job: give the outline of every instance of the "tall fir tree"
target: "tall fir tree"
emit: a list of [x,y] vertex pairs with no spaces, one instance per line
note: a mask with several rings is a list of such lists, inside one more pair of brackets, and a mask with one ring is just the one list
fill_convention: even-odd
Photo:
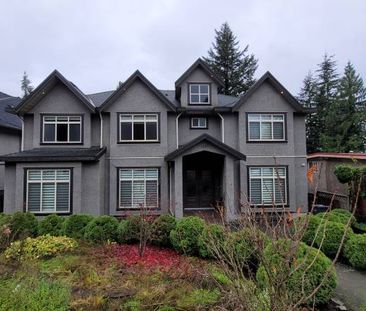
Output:
[[[301,104],[306,108],[315,109],[316,105],[315,100],[317,96],[317,82],[312,72],[309,72],[303,81],[303,86],[299,94],[298,99]],[[314,112],[310,113],[306,116],[306,131],[307,145],[307,149],[309,153],[314,152],[318,143],[318,139],[316,130],[318,127],[317,121],[318,121],[315,110]]]
[[223,94],[237,96],[246,92],[255,82],[254,74],[258,66],[258,61],[253,54],[248,54],[248,45],[242,50],[240,51],[239,42],[226,21],[219,30],[215,30],[215,42],[212,43],[212,47],[209,49],[208,54],[204,59],[219,78],[220,77],[224,83]]
[[33,90],[34,89],[29,78],[28,77],[27,73],[24,71],[23,77],[21,81],[21,89],[23,93],[23,97],[25,97],[29,95]]
[[321,142],[325,151],[334,152],[357,152],[364,151],[365,133],[363,123],[366,119],[365,99],[366,91],[362,79],[353,66],[349,61],[344,69],[344,73],[339,82],[338,91],[338,95],[335,101],[333,101],[326,117],[325,129],[321,136]]

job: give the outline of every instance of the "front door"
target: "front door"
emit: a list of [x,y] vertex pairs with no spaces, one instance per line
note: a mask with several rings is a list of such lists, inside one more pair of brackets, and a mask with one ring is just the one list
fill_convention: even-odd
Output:
[[187,169],[184,173],[184,209],[191,209],[195,208],[200,209],[212,208],[212,204],[214,203],[215,199],[215,175],[213,170],[207,169]]

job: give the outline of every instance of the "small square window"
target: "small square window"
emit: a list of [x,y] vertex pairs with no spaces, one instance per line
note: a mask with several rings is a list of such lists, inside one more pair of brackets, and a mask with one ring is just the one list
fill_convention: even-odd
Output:
[[191,105],[198,104],[206,104],[206,105],[210,103],[210,85],[207,83],[202,84],[200,83],[195,83],[193,84],[189,84],[189,104],[193,104]]
[[194,129],[207,129],[207,118],[205,117],[192,117],[191,120],[191,128]]

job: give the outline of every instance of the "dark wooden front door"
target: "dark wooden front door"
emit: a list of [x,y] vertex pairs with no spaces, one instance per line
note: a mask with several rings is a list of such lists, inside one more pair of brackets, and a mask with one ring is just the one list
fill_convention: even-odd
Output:
[[201,154],[194,155],[185,160],[184,164],[183,181],[183,203],[184,209],[203,209],[212,208],[215,201],[221,199],[221,184],[222,162],[222,158],[215,156],[206,152],[202,152]]

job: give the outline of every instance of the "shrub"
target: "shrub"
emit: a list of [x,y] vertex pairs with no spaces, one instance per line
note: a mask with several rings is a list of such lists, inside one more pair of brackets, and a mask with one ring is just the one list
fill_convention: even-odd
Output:
[[84,238],[84,233],[85,229],[88,224],[93,218],[93,216],[89,215],[74,214],[66,218],[63,224],[63,228],[62,230],[64,235],[77,239],[81,239]]
[[33,237],[37,235],[38,223],[38,222],[34,214],[27,212],[15,212],[11,217],[9,224],[12,234],[12,240],[28,237],[28,236]]
[[91,221],[88,224],[85,228],[84,237],[88,240],[95,243],[101,243],[109,241],[116,241],[117,237],[117,233],[118,223],[117,219],[111,216],[103,215],[105,216],[100,216],[96,217]]
[[366,270],[366,234],[359,235],[353,234],[350,238],[345,245],[344,251],[344,255],[351,265],[356,268]]
[[201,234],[204,228],[205,224],[204,220],[198,217],[194,216],[188,216],[190,217],[185,217],[177,221],[176,228],[171,231],[170,236],[170,240],[174,248],[178,251],[182,253],[190,255],[194,255],[198,254],[199,250],[198,241]]
[[30,310],[47,311],[65,311],[69,310],[68,305],[70,297],[70,291],[65,285],[59,282],[52,282],[32,277],[26,277],[28,278],[3,280],[0,284],[0,309],[10,311],[26,311]]
[[139,238],[141,226],[144,225],[149,225],[146,223],[142,223],[145,222],[140,216],[130,216],[126,219],[121,221],[118,226],[117,232],[118,236],[118,240],[122,243],[134,243],[139,242],[140,236]]
[[351,218],[350,226],[357,222],[356,221],[355,217],[352,214],[352,213],[346,210],[342,209],[335,209],[327,213],[318,213],[316,216],[321,219],[327,219],[327,220],[339,223],[346,225],[348,222],[349,218]]
[[78,244],[75,240],[67,237],[57,237],[48,235],[44,235],[36,238],[31,238],[29,237],[22,241],[18,241],[11,243],[10,247],[7,248],[5,252],[5,258],[9,259],[18,260],[31,259],[46,258],[51,257],[57,254],[64,253],[72,250],[76,248]]
[[212,249],[212,245],[223,244],[226,237],[226,235],[224,227],[220,225],[216,224],[210,224],[205,226],[198,240],[199,255],[204,258],[210,258],[214,257],[214,254]]
[[[295,257],[288,267],[286,254],[291,250],[291,241],[283,240],[279,240],[274,244],[269,244],[266,248],[264,254],[267,261],[266,268],[261,264],[257,272],[257,280],[260,287],[267,289],[269,285],[273,286],[280,285],[285,279],[285,286],[288,295],[292,302],[297,302],[303,297],[309,295],[322,281],[329,268],[330,270],[329,274],[323,284],[315,295],[315,304],[325,304],[330,300],[337,285],[337,279],[335,270],[330,259],[325,256],[322,252],[318,253],[318,250],[301,243],[298,248]],[[304,275],[304,296],[302,292],[302,279]],[[310,299],[306,303],[312,304],[313,299]],[[271,271],[271,276],[267,275],[267,271]],[[269,283],[270,276],[272,284]]]
[[62,235],[62,230],[63,224],[65,219],[64,218],[54,214],[53,214],[46,216],[44,219],[39,222],[38,227],[38,234],[40,235],[44,235],[49,234],[54,236],[58,236]]
[[5,225],[8,225],[10,223],[11,217],[10,215],[6,214],[0,213],[0,228]]
[[[307,244],[311,246],[313,242],[316,233],[321,221],[317,216],[311,215],[307,215],[298,218],[295,220],[297,228],[297,230],[304,230],[302,238],[302,241]],[[307,221],[307,225],[306,228],[304,228],[304,227]]]
[[[346,229],[346,226],[340,223],[329,221],[323,221],[320,225],[319,231],[317,236],[315,240],[315,245],[323,251],[327,256],[331,257],[335,256],[340,246],[343,235]],[[349,238],[352,233],[352,229],[348,228],[344,242],[344,245]],[[324,241],[323,239],[324,236]]]
[[218,289],[211,290],[205,289],[197,289],[186,295],[183,295],[177,302],[177,306],[181,309],[190,310],[194,310],[198,308],[199,307],[208,307],[218,302],[220,295]]
[[354,232],[357,233],[366,233],[366,223],[355,223],[353,226]]
[[170,233],[176,226],[176,218],[170,215],[166,214],[160,216],[154,220],[152,224],[151,231],[151,243],[155,245],[166,247],[167,247],[171,246],[170,239]]

